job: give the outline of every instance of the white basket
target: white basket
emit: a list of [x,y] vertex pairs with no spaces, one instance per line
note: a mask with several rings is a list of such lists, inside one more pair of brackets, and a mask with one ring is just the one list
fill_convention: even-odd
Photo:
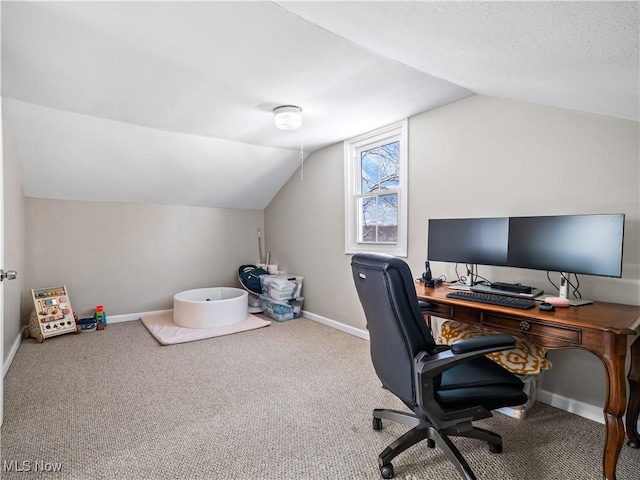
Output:
[[285,274],[279,274],[277,275],[262,275],[260,278],[262,290],[262,295],[266,297],[281,301],[296,298],[302,296],[302,287],[303,277],[295,275]]

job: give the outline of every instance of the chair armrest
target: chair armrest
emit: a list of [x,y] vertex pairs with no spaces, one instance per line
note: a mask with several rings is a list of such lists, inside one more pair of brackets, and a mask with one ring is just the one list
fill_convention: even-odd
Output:
[[502,334],[498,335],[480,336],[472,338],[456,340],[451,345],[451,351],[456,354],[471,352],[487,348],[498,347],[503,347],[500,349],[510,349],[515,348],[515,339],[509,335]]
[[422,313],[423,312],[424,313],[428,311],[434,311],[436,310],[433,304],[429,302],[422,300],[418,300],[418,305]]
[[[424,352],[416,356],[415,363],[416,372],[423,376],[434,377],[458,364],[473,358],[491,353],[515,348],[515,340],[511,335],[491,335],[460,340],[453,342],[450,350],[442,351],[434,355],[428,355]],[[456,347],[454,351],[454,344]]]
[[431,422],[441,428],[446,428],[456,425],[460,419],[477,419],[490,417],[491,413],[482,407],[476,406],[454,412],[445,412],[435,400],[435,394],[440,384],[440,375],[445,371],[459,364],[480,356],[499,351],[515,348],[515,339],[508,335],[490,335],[454,342],[456,353],[453,346],[447,350],[438,349],[438,353],[432,355],[422,352],[415,357],[414,362],[416,393],[416,401],[420,408]]

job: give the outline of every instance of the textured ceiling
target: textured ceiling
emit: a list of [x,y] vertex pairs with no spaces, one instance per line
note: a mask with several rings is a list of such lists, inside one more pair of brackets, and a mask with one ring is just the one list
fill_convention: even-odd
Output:
[[530,102],[635,120],[639,120],[639,2],[558,2],[554,1],[528,2],[372,2],[363,7],[359,2],[298,2],[286,5],[289,11],[382,56],[466,88],[478,94]]
[[[637,2],[45,2],[4,2],[2,7],[2,88],[5,140],[19,164],[25,195],[34,197],[177,204],[263,209],[299,166],[301,142],[305,153],[466,97],[475,93],[638,120],[638,65],[639,11]],[[273,125],[272,109],[287,103],[303,107],[304,129],[292,132],[277,131]]]

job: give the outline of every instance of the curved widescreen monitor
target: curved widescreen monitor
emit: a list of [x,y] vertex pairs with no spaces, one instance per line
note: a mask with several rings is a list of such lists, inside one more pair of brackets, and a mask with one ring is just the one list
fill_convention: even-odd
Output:
[[428,248],[427,257],[429,261],[439,261],[457,263],[503,266],[507,265],[507,247],[509,219],[505,217],[501,218],[476,218],[454,219],[430,219],[428,223]]
[[542,216],[534,217],[513,217],[509,218],[508,266],[532,269],[613,277],[621,277],[624,227],[624,214],[596,214],[591,215]]

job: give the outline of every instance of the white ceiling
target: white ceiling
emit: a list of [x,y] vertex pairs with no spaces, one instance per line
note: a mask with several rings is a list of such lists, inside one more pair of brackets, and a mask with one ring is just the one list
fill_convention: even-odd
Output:
[[[35,2],[2,2],[2,88],[5,140],[17,159],[26,196],[65,199],[176,204],[263,209],[299,166],[301,142],[306,155],[313,150],[466,97],[474,93],[635,120],[639,120],[639,2]],[[292,132],[277,131],[273,124],[272,109],[285,103],[303,107],[304,129]]]

